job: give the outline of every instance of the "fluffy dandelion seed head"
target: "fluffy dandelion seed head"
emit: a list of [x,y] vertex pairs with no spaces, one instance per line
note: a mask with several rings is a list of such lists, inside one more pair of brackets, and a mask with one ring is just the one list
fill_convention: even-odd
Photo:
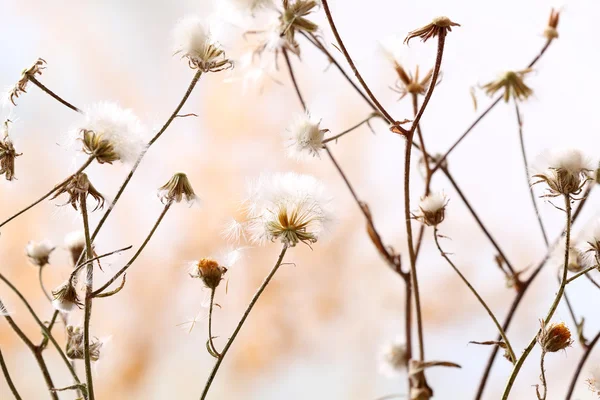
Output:
[[134,163],[147,145],[144,140],[144,128],[140,121],[130,109],[123,109],[115,103],[109,102],[101,102],[88,107],[85,111],[83,119],[72,132],[72,137],[77,140],[81,140],[83,144],[83,151],[90,155],[95,155],[98,163],[111,163],[118,160],[124,163]]
[[548,192],[547,197],[555,197],[561,195],[566,195],[571,196],[580,194],[585,183],[590,179],[588,174],[593,168],[590,162],[579,150],[573,149],[553,151],[541,156],[546,159],[547,167],[543,172],[533,176],[535,180],[533,184],[544,182],[548,185]]
[[571,333],[567,326],[562,322],[549,324],[547,327],[542,320],[541,330],[537,338],[537,339],[544,352],[555,352],[566,349],[572,345],[573,341],[571,337]]
[[319,157],[323,147],[324,134],[328,131],[320,128],[321,120],[314,117],[308,113],[304,113],[296,116],[286,131],[287,138],[286,142],[287,152],[287,156],[297,159],[304,159],[308,157]]
[[429,226],[435,226],[441,223],[445,217],[445,209],[448,203],[448,197],[442,192],[433,192],[426,196],[422,197],[419,206],[419,210],[416,215],[416,218],[420,221]]
[[406,344],[400,338],[396,338],[395,340],[385,345],[381,350],[379,364],[380,373],[388,377],[393,378],[406,371],[406,366],[408,361]]
[[67,313],[71,312],[75,307],[81,308],[82,304],[80,300],[76,289],[72,282],[68,281],[62,285],[52,292],[53,298],[52,304],[55,309],[62,312]]
[[205,72],[216,72],[233,67],[231,61],[226,58],[225,53],[221,46],[212,36],[209,22],[197,16],[188,16],[179,20],[174,29],[174,48],[175,54],[178,54],[188,59],[190,67]]
[[317,242],[332,217],[329,205],[330,200],[325,193],[323,184],[312,176],[289,173],[282,173],[270,175],[263,175],[250,185],[248,198],[246,202],[248,215],[247,230],[252,241],[261,244],[270,241],[279,241],[291,247],[301,242],[308,245]]
[[49,257],[51,253],[56,247],[48,240],[44,240],[40,242],[29,241],[26,247],[26,254],[31,262],[38,267],[42,267],[49,263]]

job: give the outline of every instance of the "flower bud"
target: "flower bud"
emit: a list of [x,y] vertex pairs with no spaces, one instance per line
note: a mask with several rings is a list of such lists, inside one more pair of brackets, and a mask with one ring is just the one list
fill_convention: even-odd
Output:
[[227,268],[219,264],[216,260],[209,258],[203,258],[197,262],[193,263],[193,269],[190,275],[195,278],[201,278],[206,287],[213,290],[217,288],[223,278],[223,275],[227,272]]
[[421,222],[429,226],[435,226],[441,223],[445,217],[445,209],[448,202],[446,195],[442,192],[438,192],[436,193],[432,193],[421,198],[419,205],[419,210],[415,216]]
[[185,198],[186,202],[192,203],[197,200],[197,197],[186,174],[184,173],[176,173],[166,184],[159,188],[158,196],[163,204],[174,202],[180,202]]
[[570,331],[563,322],[551,324],[547,326],[542,321],[541,330],[538,335],[537,339],[544,352],[556,352],[560,350],[563,350],[572,345],[573,341],[571,338],[571,333]]

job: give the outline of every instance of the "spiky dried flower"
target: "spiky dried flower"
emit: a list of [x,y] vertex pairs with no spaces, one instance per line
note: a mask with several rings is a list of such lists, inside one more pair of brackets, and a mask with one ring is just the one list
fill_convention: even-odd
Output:
[[424,95],[430,86],[433,73],[433,69],[429,70],[424,77],[420,78],[419,75],[419,65],[416,66],[415,73],[409,72],[407,73],[401,64],[394,60],[394,68],[398,76],[398,78],[395,87],[391,89],[400,94],[399,101],[408,94]]
[[3,137],[0,141],[0,175],[4,174],[7,181],[12,181],[15,177],[15,158],[22,155],[22,153],[17,153],[15,149],[12,141],[9,136],[9,131],[8,126],[11,121],[8,119],[4,122],[2,130],[3,132]]
[[110,102],[99,102],[87,108],[82,119],[71,132],[71,136],[74,140],[83,142],[83,150],[86,154],[93,155],[100,164],[105,163],[111,164],[115,161],[120,161],[124,163],[134,163],[147,146],[144,137],[145,128],[131,109],[122,109],[118,104]]
[[416,37],[420,37],[422,42],[426,42],[428,39],[447,34],[447,32],[451,32],[453,26],[460,26],[460,24],[453,22],[449,18],[444,16],[433,18],[432,22],[420,28],[414,30],[408,33],[407,37],[405,38],[404,43],[409,44],[409,41]]
[[56,310],[67,313],[72,311],[76,307],[80,308],[84,305],[80,300],[74,282],[70,280],[61,285],[56,290],[52,291],[53,298],[52,304]]
[[547,193],[542,197],[556,197],[562,195],[566,195],[572,197],[581,193],[587,181],[591,179],[588,174],[592,171],[589,161],[580,151],[573,149],[554,151],[544,155],[548,166],[543,172],[533,175],[534,181],[532,185],[544,182],[548,185]]
[[281,36],[285,36],[288,42],[293,43],[297,32],[315,33],[318,29],[318,25],[306,18],[307,16],[319,6],[319,2],[312,0],[283,0],[282,5],[283,8],[280,15],[281,27]]
[[286,144],[287,156],[300,160],[310,157],[320,157],[320,153],[323,149],[323,144],[324,134],[329,130],[320,128],[321,120],[314,117],[310,113],[306,113],[297,115],[286,131],[287,137]]
[[522,101],[527,99],[533,94],[533,90],[524,83],[524,77],[533,70],[529,68],[521,71],[508,71],[502,74],[499,78],[484,85],[483,88],[488,96],[492,96],[502,90],[503,92],[503,97],[505,102],[509,101],[511,97],[516,101]]
[[324,186],[318,180],[311,176],[292,173],[282,173],[270,175],[263,175],[250,185],[250,194],[246,202],[248,218],[246,225],[251,240],[257,243],[262,244],[268,241],[279,241],[291,247],[301,242],[309,245],[317,242],[326,226],[332,219],[331,213],[329,209],[329,199],[325,193]]
[[84,231],[74,231],[69,233],[65,237],[64,242],[65,246],[70,253],[73,265],[74,267],[78,262],[80,257],[85,248],[86,244],[85,234]]
[[445,209],[448,203],[448,197],[442,192],[434,192],[421,198],[419,205],[419,210],[414,215],[416,219],[429,226],[435,226],[441,223],[445,217]]
[[220,265],[219,262],[211,258],[203,258],[198,261],[192,263],[190,267],[190,276],[193,278],[200,278],[206,287],[213,290],[216,289],[222,280],[224,274],[228,271],[227,267]]
[[399,337],[394,340],[383,347],[380,354],[379,367],[379,371],[386,377],[393,378],[406,371],[408,360],[407,348],[405,342]]
[[570,331],[563,322],[549,324],[547,327],[542,320],[541,323],[541,330],[537,337],[537,340],[544,352],[555,352],[563,350],[572,345],[573,342]]
[[26,254],[31,262],[33,264],[39,267],[43,267],[49,263],[49,259],[50,255],[55,248],[55,246],[48,240],[44,240],[40,242],[29,241],[25,248]]
[[186,174],[184,173],[176,173],[167,183],[159,188],[158,196],[163,204],[174,202],[179,203],[184,199],[190,204],[196,201],[197,197]]
[[26,93],[27,84],[30,80],[30,77],[34,77],[37,75],[41,75],[45,67],[46,62],[43,58],[38,58],[32,66],[23,70],[20,78],[13,88],[9,90],[8,95],[8,99],[12,104],[16,106],[16,100],[22,93]]
[[[67,326],[67,333],[66,356],[72,360],[85,358],[84,339],[84,331],[82,327]],[[99,360],[100,356],[100,350],[104,344],[97,338],[95,337],[90,339],[90,359],[95,362]]]
[[182,58],[187,58],[190,68],[194,69],[198,69],[203,72],[217,72],[234,67],[232,61],[227,58],[225,52],[217,41],[212,37],[208,22],[197,16],[188,16],[179,20],[176,25],[174,31],[174,46],[175,54],[180,54]]
[[557,29],[558,23],[559,23],[560,11],[552,8],[549,18],[548,24],[544,31],[544,36],[550,41],[559,37]]
[[87,197],[90,196],[96,201],[96,205],[92,212],[103,208],[105,199],[102,194],[96,190],[85,173],[81,172],[71,177],[68,182],[61,186],[57,190],[51,200],[55,199],[63,194],[67,194],[70,197],[66,204],[71,204],[76,211],[83,201],[86,201]]

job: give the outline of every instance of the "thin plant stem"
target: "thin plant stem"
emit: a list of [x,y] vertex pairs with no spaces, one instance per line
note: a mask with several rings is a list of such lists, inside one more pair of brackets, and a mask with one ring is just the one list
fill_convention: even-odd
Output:
[[[87,389],[89,400],[95,400],[93,381],[93,373],[91,363],[90,340],[90,329],[93,295],[93,263],[88,263],[86,270],[86,275],[85,288],[86,286],[84,305],[84,323],[83,327],[84,331],[84,360],[86,379]],[[80,196],[79,206],[80,205],[83,222],[86,247],[86,259],[90,259],[94,257],[94,253],[91,240],[88,216],[86,195],[85,193]]]
[[567,400],[571,400],[575,387],[582,370],[585,363],[589,357],[593,349],[600,338],[600,331],[595,336],[589,343],[583,354],[580,359],[577,366],[570,383],[567,394],[565,398]]
[[306,103],[299,88],[289,56],[287,50],[284,48],[282,51],[292,82],[297,94],[297,98],[298,98],[302,106],[303,110],[308,111],[307,108]]
[[332,141],[336,141],[337,140],[348,133],[349,133],[355,130],[361,126],[367,123],[372,119],[381,115],[377,114],[371,114],[370,116],[351,127],[338,134],[331,137],[327,138],[322,141],[323,144],[326,144]]
[[600,289],[600,284],[597,283],[594,278],[593,278],[588,274],[585,275],[585,276],[596,288]]
[[547,385],[544,364],[545,359],[546,351],[542,351],[541,353],[540,362],[540,366],[541,372],[540,377],[542,385],[542,394],[539,393],[539,386],[538,388],[536,384],[536,393],[539,400],[545,400],[547,396]]
[[[50,321],[48,325],[48,330],[51,331],[56,322],[57,318],[58,318],[59,312],[58,310],[55,310]],[[44,350],[46,347],[49,340],[49,339],[45,334],[39,346],[40,350]]]
[[205,399],[222,362],[237,336],[247,318],[263,292],[281,265],[284,257],[288,248],[287,245],[284,245],[279,255],[277,262],[265,279],[253,297],[242,317],[238,323],[232,335],[227,342],[220,356],[217,360],[213,368],[205,385],[200,399],[203,400]]
[[95,158],[95,156],[90,156],[86,162],[73,174],[72,174],[40,198],[7,219],[0,223],[0,228],[13,220],[32,208],[46,199],[70,181],[72,177],[84,171],[92,162]]
[[212,331],[212,319],[214,304],[214,298],[216,289],[212,287],[211,292],[210,303],[209,307],[208,326],[209,345],[213,353],[215,354],[216,358],[218,358],[221,356],[214,345]]
[[21,397],[12,380],[1,350],[0,351],[0,366],[1,368],[6,381],[15,400],[22,400],[22,397]]
[[92,297],[95,297],[101,294],[105,290],[116,280],[127,271],[136,260],[142,252],[156,231],[170,207],[171,207],[172,203],[170,200],[165,206],[163,210],[156,221],[151,230],[140,246],[136,252],[123,268],[122,268],[102,286],[91,294]]
[[[569,258],[569,251],[571,235],[571,199],[568,194],[564,196],[566,216],[567,226],[566,225],[565,246],[565,252],[562,279],[558,292],[546,316],[543,321],[544,326],[547,325],[553,316],[563,296],[564,290],[567,283],[567,278]],[[535,345],[540,329],[532,339],[515,365],[505,388],[502,398],[502,400],[507,400],[518,374],[523,364]]]
[[134,246],[130,245],[129,246],[122,248],[97,256],[94,257],[90,259],[80,263],[76,266],[74,268],[72,273],[71,274],[71,279],[73,279],[78,272],[84,267],[93,262],[106,257],[131,249]]
[[501,337],[507,348],[512,363],[514,363],[517,359],[509,340],[504,330],[498,321],[493,312],[477,291],[451,260],[443,250],[439,242],[438,227],[434,226],[434,239],[437,247],[441,255],[459,276],[464,283],[471,291],[485,309],[490,317],[493,321]]
[[43,91],[62,104],[70,109],[79,113],[83,113],[82,111],[59,96],[40,82],[32,75],[28,75],[28,80],[37,86]]
[[546,248],[549,246],[549,241],[537,204],[536,198],[534,193],[533,188],[529,180],[529,165],[527,157],[525,144],[524,140],[523,129],[523,125],[520,111],[519,106],[517,101],[515,99],[514,103],[519,135],[520,147],[524,165],[526,180],[529,191],[530,197],[534,210],[542,235]]
[[52,299],[50,295],[46,289],[43,282],[43,271],[44,267],[42,266],[39,267],[38,275],[39,283],[42,291],[46,298],[51,302],[52,302]]
[[594,270],[598,270],[600,267],[599,265],[596,265],[589,267],[575,274],[567,279],[566,284],[568,284],[575,280],[576,279]]

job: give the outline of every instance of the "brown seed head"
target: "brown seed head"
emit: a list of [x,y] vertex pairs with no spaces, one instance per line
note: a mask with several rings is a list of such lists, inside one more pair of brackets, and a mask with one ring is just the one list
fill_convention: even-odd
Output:
[[526,75],[532,71],[531,68],[519,71],[508,71],[496,80],[488,83],[483,86],[483,88],[488,95],[491,96],[495,95],[498,91],[503,90],[503,97],[506,103],[509,101],[511,97],[516,101],[521,101],[525,100],[533,94],[533,90],[525,84],[523,80]]
[[396,83],[396,87],[391,89],[400,94],[399,100],[403,98],[408,94],[424,95],[429,87],[430,86],[433,73],[433,69],[430,69],[426,75],[421,80],[419,76],[419,68],[417,65],[414,75],[411,73],[407,73],[403,67],[398,62],[394,62],[394,67],[399,79]]
[[[83,329],[80,327],[67,326],[67,335],[66,354],[69,359],[85,359],[84,344],[84,336]],[[100,350],[103,344],[99,340],[98,338],[91,338],[90,343],[90,359],[95,362],[100,358]]]
[[570,331],[563,322],[551,324],[547,326],[541,320],[541,329],[537,339],[544,352],[556,352],[560,350],[563,350],[572,345],[573,342]]
[[557,28],[559,21],[560,12],[552,7],[549,19],[548,24],[544,31],[544,35],[548,40],[552,40],[558,38],[559,36]]
[[97,133],[91,130],[81,129],[81,140],[83,144],[83,150],[86,154],[93,155],[100,164],[107,163],[109,164],[120,159],[119,155],[117,154],[111,141],[105,139],[101,133]]
[[52,291],[53,299],[54,297],[53,304],[55,308],[63,312],[69,312],[75,307],[81,308],[83,304],[80,300],[76,289],[72,281],[67,281],[57,289]]
[[34,64],[30,67],[22,71],[21,76],[19,80],[15,85],[8,93],[8,98],[12,104],[16,106],[15,100],[23,93],[27,93],[26,92],[27,85],[31,77],[35,77],[35,75],[41,75],[42,71],[45,67],[46,61],[39,57]]
[[55,199],[59,196],[66,193],[69,197],[69,199],[66,204],[71,204],[74,209],[78,210],[78,206],[80,206],[82,201],[86,201],[87,197],[90,196],[96,201],[96,206],[92,211],[103,208],[104,202],[104,198],[102,194],[98,192],[89,180],[87,174],[82,172],[71,177],[68,182],[59,188],[51,199]]
[[201,278],[206,287],[213,290],[217,288],[223,278],[223,275],[227,272],[227,268],[220,265],[216,260],[209,258],[201,258],[196,265],[196,271],[190,276],[194,277]]
[[15,178],[14,174],[15,170],[15,158],[22,155],[22,153],[17,153],[11,140],[9,137],[8,129],[8,125],[11,121],[8,119],[4,122],[3,129],[3,138],[0,142],[0,175],[4,174],[7,181],[11,181]]
[[408,33],[407,37],[405,38],[404,43],[408,44],[410,40],[416,37],[420,37],[423,43],[428,40],[428,39],[447,34],[447,32],[451,32],[453,26],[459,26],[461,25],[452,21],[447,17],[442,16],[434,18],[432,22],[428,24],[423,27],[419,28]]
[[198,199],[197,198],[189,180],[185,173],[176,173],[166,184],[159,188],[158,196],[163,204],[174,202],[180,202],[185,198],[186,202],[191,203]]

